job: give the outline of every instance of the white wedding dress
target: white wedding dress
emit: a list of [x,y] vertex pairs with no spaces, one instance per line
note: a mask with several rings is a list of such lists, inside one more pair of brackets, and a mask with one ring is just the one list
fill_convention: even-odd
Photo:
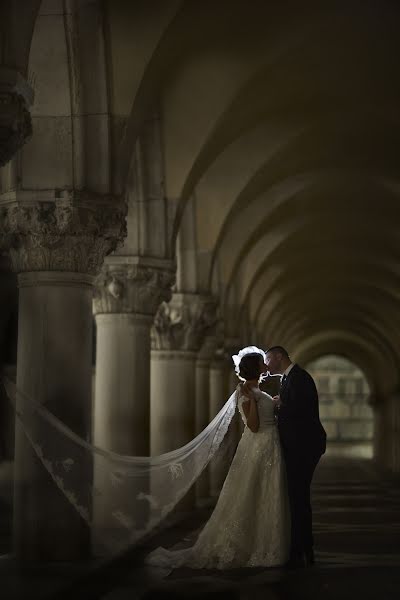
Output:
[[[290,541],[290,515],[287,493],[286,474],[277,427],[274,419],[272,397],[258,389],[256,393],[260,425],[258,432],[254,434],[246,425],[213,513],[199,535],[195,545],[187,549],[169,550],[159,547],[145,558],[146,564],[172,569],[184,566],[192,568],[221,569],[252,567],[270,567],[282,565],[288,560]],[[245,425],[246,421],[242,406],[245,397],[241,395],[238,399],[238,407]]]

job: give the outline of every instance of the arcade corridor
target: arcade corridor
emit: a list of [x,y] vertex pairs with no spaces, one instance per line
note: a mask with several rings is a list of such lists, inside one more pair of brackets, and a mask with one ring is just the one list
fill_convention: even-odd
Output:
[[[0,0],[0,373],[18,388],[17,411],[36,405],[21,427],[0,385],[0,600],[149,600],[159,598],[227,598],[286,600],[390,600],[400,598],[400,244],[400,118],[400,2],[392,0],[251,0]],[[95,535],[123,530],[131,544],[135,534],[159,523],[147,518],[154,508],[164,517],[173,500],[154,503],[149,479],[142,490],[117,487],[114,469],[99,469],[91,454],[152,462],[193,442],[218,415],[237,385],[231,357],[250,344],[267,349],[280,344],[301,367],[311,366],[320,390],[320,415],[327,430],[329,450],[316,473],[313,490],[316,566],[299,571],[272,569],[218,573],[181,570],[168,574],[144,568],[138,547],[108,562],[93,542]],[[207,517],[222,480],[223,468],[197,486],[183,519],[151,540],[153,545],[188,544]],[[32,415],[46,411],[62,423],[56,430],[71,433],[50,443]],[[86,460],[73,459],[63,442],[72,438],[91,456]],[[165,489],[171,490],[183,464],[172,463]],[[327,356],[337,371],[327,379]],[[132,498],[150,506],[135,512]],[[62,470],[51,482],[48,465]]]

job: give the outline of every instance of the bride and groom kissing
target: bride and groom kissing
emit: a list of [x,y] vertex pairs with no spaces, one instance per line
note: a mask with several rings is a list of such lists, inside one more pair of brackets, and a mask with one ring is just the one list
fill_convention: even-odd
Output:
[[[145,563],[174,569],[183,566],[192,568],[223,569],[250,567],[276,567],[299,568],[312,565],[314,561],[310,488],[314,471],[326,447],[326,434],[320,422],[317,390],[311,375],[291,360],[286,350],[280,346],[271,347],[266,352],[254,346],[248,346],[233,357],[236,372],[241,381],[236,388],[236,403],[245,425],[244,430],[214,510],[192,547],[176,550],[158,548],[147,556]],[[273,397],[259,389],[259,384],[266,376],[282,375],[279,395]]]

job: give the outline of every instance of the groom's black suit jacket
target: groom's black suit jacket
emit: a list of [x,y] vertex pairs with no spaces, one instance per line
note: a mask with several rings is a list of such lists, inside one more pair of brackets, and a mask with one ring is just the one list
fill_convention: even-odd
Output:
[[319,456],[326,451],[326,434],[319,418],[318,394],[314,381],[310,374],[295,363],[280,390],[280,396],[282,403],[277,413],[279,433],[284,453],[305,453]]

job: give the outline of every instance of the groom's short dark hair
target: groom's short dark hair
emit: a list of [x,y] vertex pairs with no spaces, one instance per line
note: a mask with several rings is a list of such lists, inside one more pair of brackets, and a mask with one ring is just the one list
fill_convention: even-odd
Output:
[[280,346],[272,346],[272,347],[267,349],[266,352],[266,353],[271,352],[278,352],[282,354],[286,357],[289,358],[289,355],[287,351],[284,347]]

